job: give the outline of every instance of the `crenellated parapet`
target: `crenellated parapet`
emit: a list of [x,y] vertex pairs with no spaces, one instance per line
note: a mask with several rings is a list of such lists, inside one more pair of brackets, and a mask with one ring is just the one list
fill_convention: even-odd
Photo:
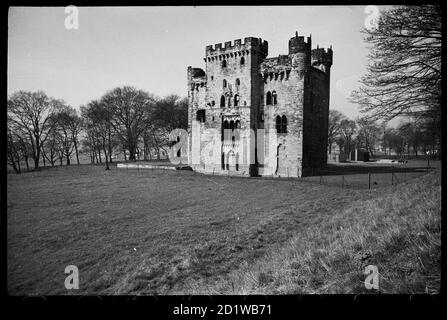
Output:
[[260,38],[250,37],[245,37],[243,43],[241,39],[234,40],[234,42],[228,41],[223,44],[221,43],[206,46],[206,54],[205,61],[211,61],[217,59],[221,60],[226,58],[230,58],[236,56],[242,56],[252,54],[255,52],[259,54],[263,57],[266,57],[268,54],[268,42]]
[[329,67],[332,65],[333,61],[333,56],[332,45],[329,49],[319,48],[317,45],[317,48],[312,50],[311,53],[311,62],[313,66],[324,65]]
[[288,44],[289,48],[289,54],[301,53],[305,53],[309,52],[310,54],[311,47],[312,45],[311,36],[307,37],[307,41],[306,42],[304,36],[298,36],[298,32],[296,32],[294,37],[290,39]]

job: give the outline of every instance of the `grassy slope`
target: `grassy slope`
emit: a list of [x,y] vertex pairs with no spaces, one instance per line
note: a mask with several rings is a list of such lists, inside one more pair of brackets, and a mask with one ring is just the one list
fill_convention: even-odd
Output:
[[[279,248],[297,233],[311,225],[318,225],[334,210],[340,210],[355,200],[365,200],[384,192],[335,188],[296,181],[270,181],[194,175],[190,172],[135,170],[120,170],[113,168],[107,173],[102,166],[72,166],[8,176],[8,290],[10,294],[138,294],[191,293],[195,286],[205,287],[208,283],[214,283],[247,261],[251,263],[270,251]],[[80,273],[80,290],[75,292],[67,292],[64,287],[64,267],[71,264],[78,266]]]
[[247,265],[232,273],[229,280],[223,281],[213,288],[212,292],[245,294],[250,293],[262,294],[267,293],[292,294],[311,293],[354,293],[371,292],[365,288],[363,271],[366,265],[377,265],[379,273],[379,291],[385,293],[429,293],[438,292],[440,288],[441,232],[441,184],[440,173],[432,173],[390,189],[388,193],[366,201],[357,201],[347,208],[334,213],[330,218],[312,226],[299,233],[280,252],[271,252],[253,265]]

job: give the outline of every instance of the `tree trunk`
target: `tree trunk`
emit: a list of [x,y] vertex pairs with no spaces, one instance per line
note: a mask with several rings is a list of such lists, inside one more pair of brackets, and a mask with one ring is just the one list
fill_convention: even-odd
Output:
[[46,167],[46,163],[45,154],[43,150],[43,149],[42,147],[42,152],[43,166]]
[[111,137],[111,132],[110,127],[109,125],[108,136],[108,150],[109,158],[109,162],[112,163],[112,154]]
[[28,160],[28,156],[25,156],[25,162],[27,170],[28,171],[30,171],[29,166]]
[[18,174],[21,172],[18,169],[16,162],[15,157],[13,153],[13,152],[9,146],[8,145],[7,151],[8,149],[8,157],[10,161],[10,165],[12,166],[15,173]]
[[19,171],[17,166],[14,160],[12,163],[11,161],[11,166],[12,166],[15,173],[18,174],[21,172]]
[[66,157],[66,164],[69,165],[71,164],[70,157],[69,147],[66,147],[65,153]]
[[38,160],[37,156],[35,156],[33,157],[34,163],[34,167],[35,169],[39,168],[39,158]]
[[76,139],[74,139],[74,145],[76,157],[77,162],[78,166],[80,163],[79,159],[79,155],[77,143]]
[[17,161],[18,173],[21,173],[20,159],[21,158],[17,157]]
[[41,150],[40,149],[41,147],[39,142],[37,138],[36,141],[36,158],[35,156],[34,161],[35,169],[38,169],[39,168],[40,152]]
[[129,161],[133,161],[137,160],[135,158],[135,153],[136,149],[134,145],[132,144],[134,143],[129,143]]
[[147,142],[145,137],[143,137],[143,151],[144,155],[143,157],[144,161],[145,161],[149,160],[147,158]]
[[157,154],[157,160],[160,160],[160,149],[157,144],[156,148]]
[[105,144],[104,143],[103,149],[105,157],[105,159],[108,159],[108,152]]

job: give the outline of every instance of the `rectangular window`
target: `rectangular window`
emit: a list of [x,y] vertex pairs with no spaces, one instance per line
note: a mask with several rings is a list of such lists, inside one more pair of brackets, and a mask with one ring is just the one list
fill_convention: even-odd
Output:
[[197,115],[196,120],[202,123],[206,122],[205,121],[205,110],[203,109],[201,109],[197,111]]

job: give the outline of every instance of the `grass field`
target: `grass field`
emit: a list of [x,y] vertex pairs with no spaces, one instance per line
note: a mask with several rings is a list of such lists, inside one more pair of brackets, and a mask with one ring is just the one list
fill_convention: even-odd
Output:
[[[15,295],[70,294],[157,294],[224,293],[252,291],[289,292],[278,289],[268,269],[252,283],[240,275],[251,274],[268,259],[277,264],[280,256],[286,257],[290,245],[298,240],[297,236],[306,236],[308,246],[315,240],[313,249],[329,250],[326,243],[318,238],[335,239],[339,229],[329,229],[331,219],[338,219],[334,227],[342,221],[362,224],[368,213],[354,208],[389,195],[397,187],[390,187],[367,190],[350,189],[297,181],[281,181],[257,179],[240,179],[146,170],[104,170],[103,166],[73,166],[55,168],[18,175],[8,175],[8,244],[8,293]],[[64,270],[67,265],[77,265],[80,273],[80,288],[76,291],[67,291],[64,286]],[[391,219],[387,227],[400,221]],[[352,291],[361,290],[352,285]]]
[[[424,176],[388,189],[388,193],[365,201],[355,201],[345,209],[335,213],[318,225],[312,225],[292,238],[281,250],[268,253],[254,264],[244,266],[232,272],[228,279],[214,285],[212,290],[222,293],[241,294],[323,294],[332,293],[355,294],[372,292],[364,286],[365,277],[364,272],[366,266],[373,265],[379,269],[379,293],[439,293],[441,276],[441,179],[438,173],[432,172]],[[198,288],[198,292],[204,292],[203,288]]]

